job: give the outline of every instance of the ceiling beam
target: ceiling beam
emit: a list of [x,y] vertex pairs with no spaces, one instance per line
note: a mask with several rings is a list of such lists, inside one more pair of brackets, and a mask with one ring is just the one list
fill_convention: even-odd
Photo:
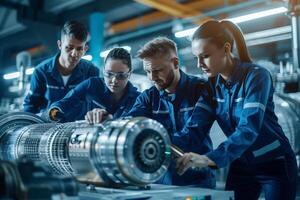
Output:
[[[181,10],[183,14],[182,16],[178,16],[178,17],[183,18],[195,17],[196,16],[203,15],[203,14],[199,9],[195,9],[192,5],[184,4],[186,5],[178,3],[174,0],[155,0],[161,4],[166,4],[175,10]],[[213,19],[210,17],[203,17],[203,18],[193,21],[193,23],[200,25],[204,22],[210,19]]]
[[200,12],[189,6],[178,3],[172,0],[134,0],[137,2],[156,9],[160,11],[164,12],[172,16],[178,17],[181,18],[185,18],[195,16],[201,14]]
[[[171,19],[173,17],[168,14],[164,12],[158,11],[154,11],[150,13],[121,22],[117,23],[111,25],[108,31],[109,34],[115,34],[140,28],[154,23],[161,22]],[[189,7],[194,9],[192,10],[197,10],[202,11],[209,10],[217,7],[221,7],[227,5],[232,5],[242,2],[239,0],[227,0],[227,3],[225,4],[224,0],[203,0],[201,1],[194,1],[187,3],[183,4],[179,4]],[[199,16],[200,12],[198,12]]]
[[106,12],[115,8],[123,6],[129,3],[132,3],[132,0],[113,0],[112,2],[108,1],[102,1],[96,0],[89,3],[87,3],[79,7],[77,7],[73,9],[59,13],[59,18],[64,20],[64,21],[77,18],[80,16],[81,18],[89,15],[94,12]]
[[[5,8],[16,10],[17,14],[17,18],[18,22],[25,24],[26,23],[36,22],[48,24],[55,25],[59,20],[56,15],[52,14],[53,13],[46,12],[42,9],[40,9],[43,5],[43,0],[42,0],[38,3],[34,4],[31,6],[31,4],[29,6],[21,4],[22,3],[13,2],[6,0],[1,0],[0,2],[0,6],[7,7]],[[34,1],[30,1],[30,3],[35,3],[34,2]]]
[[111,34],[115,34],[129,30],[130,30],[147,25],[150,25],[156,22],[161,22],[170,19],[170,15],[167,14],[159,11],[155,11],[148,14],[141,16],[121,22],[113,24],[108,30],[108,33]]

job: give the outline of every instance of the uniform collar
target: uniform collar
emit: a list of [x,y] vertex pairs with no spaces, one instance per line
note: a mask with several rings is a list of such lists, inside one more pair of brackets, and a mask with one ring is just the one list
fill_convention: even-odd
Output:
[[220,87],[223,85],[226,87],[230,88],[238,82],[242,76],[241,72],[242,66],[242,64],[240,60],[236,58],[234,58],[235,63],[233,71],[231,75],[226,82],[225,78],[224,80],[220,74],[218,75],[217,76],[216,81],[216,85]]
[[[111,107],[113,111],[114,114],[120,107],[120,109],[125,107],[128,101],[128,99],[132,99],[131,100],[136,98],[137,94],[137,88],[133,86],[131,82],[129,80],[126,87],[126,91],[125,93],[121,98],[115,105],[111,105]],[[112,100],[112,95],[110,90],[106,87],[108,93],[109,91],[110,95],[106,95],[109,96]]]
[[53,58],[52,56],[51,63],[51,64],[47,71],[50,72],[54,73],[55,72],[59,73],[56,67],[56,60],[60,58],[59,57],[60,53],[57,53]]
[[133,84],[129,81],[128,80],[127,87],[127,93],[128,97],[136,97],[137,89],[137,88],[133,86]]
[[184,94],[185,87],[186,85],[187,76],[182,70],[178,70],[180,71],[180,79],[176,87],[175,93],[169,94],[171,93],[169,93],[164,90],[160,90],[159,93],[161,98],[171,101],[175,101],[176,97],[181,95]]
[[53,57],[52,58],[51,63],[47,71],[48,71],[55,80],[60,83],[63,84],[63,81],[59,72],[56,66],[56,63],[59,58],[60,53],[58,53]]

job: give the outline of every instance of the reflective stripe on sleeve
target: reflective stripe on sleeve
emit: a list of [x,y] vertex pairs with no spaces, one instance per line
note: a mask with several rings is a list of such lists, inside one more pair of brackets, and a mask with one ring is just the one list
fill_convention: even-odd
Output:
[[259,108],[263,110],[264,112],[265,110],[265,106],[262,104],[258,102],[254,102],[250,103],[245,103],[243,107],[243,109],[250,108]]
[[56,89],[64,89],[66,88],[62,87],[50,85],[47,84],[46,86],[47,88]]
[[152,111],[153,114],[167,114],[170,112],[167,110],[159,110],[155,111]]
[[194,109],[194,107],[189,107],[185,108],[181,108],[180,111],[181,112],[185,112],[190,111]]
[[257,157],[267,153],[279,147],[280,146],[280,142],[277,140],[273,142],[272,143],[265,146],[257,150],[253,151],[254,157]]
[[224,103],[225,101],[225,99],[217,98],[213,98],[218,102]]
[[238,98],[234,100],[235,102],[239,102],[244,100],[245,99],[241,97],[239,98]]
[[210,112],[212,112],[212,109],[208,106],[202,103],[198,103],[200,102],[196,103],[196,107],[200,107]]

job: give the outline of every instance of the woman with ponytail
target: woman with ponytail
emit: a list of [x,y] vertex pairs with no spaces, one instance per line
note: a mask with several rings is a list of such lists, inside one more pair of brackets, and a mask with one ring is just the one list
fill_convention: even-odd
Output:
[[[249,55],[242,32],[235,24],[229,21],[216,21],[212,20],[205,23],[197,29],[192,38],[192,51],[198,60],[198,66],[209,76],[207,89],[199,99],[191,117],[179,135],[187,135],[194,134],[203,139],[208,138],[209,131],[215,119],[228,138],[214,150],[205,155],[201,155],[191,152],[185,154],[177,160],[177,172],[182,175],[187,169],[196,167],[200,168],[205,167],[220,168],[230,165],[229,171],[226,183],[226,190],[233,190],[235,199],[247,200],[258,199],[262,190],[266,200],[289,200],[295,199],[296,191],[297,167],[295,157],[288,140],[279,124],[274,112],[273,91],[271,76],[267,70],[253,63]],[[235,57],[232,52],[234,41],[239,57]],[[182,140],[172,141],[179,146],[185,146],[189,144],[182,144]],[[189,141],[191,145],[201,145]]]

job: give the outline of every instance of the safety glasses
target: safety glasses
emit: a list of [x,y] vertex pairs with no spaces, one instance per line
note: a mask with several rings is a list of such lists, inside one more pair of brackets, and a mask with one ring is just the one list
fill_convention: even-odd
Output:
[[111,79],[115,78],[119,80],[123,80],[127,79],[130,75],[131,71],[127,72],[115,72],[105,71],[104,69],[103,73],[104,77],[109,78],[107,79]]

